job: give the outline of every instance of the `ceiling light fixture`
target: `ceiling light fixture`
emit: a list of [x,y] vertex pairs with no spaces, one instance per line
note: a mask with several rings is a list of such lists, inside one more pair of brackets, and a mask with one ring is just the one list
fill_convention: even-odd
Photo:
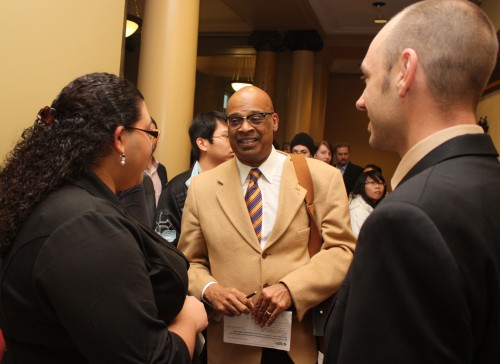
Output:
[[251,67],[249,57],[244,56],[242,57],[238,57],[237,66],[233,75],[231,86],[235,92],[244,87],[253,85],[253,80]]
[[372,5],[373,6],[377,8],[377,15],[373,22],[376,24],[383,24],[387,23],[387,20],[383,14],[382,9],[386,4],[387,3],[383,2],[377,1],[378,2],[373,2]]
[[137,0],[134,0],[136,14],[135,16],[131,14],[127,14],[126,26],[125,33],[125,37],[128,37],[135,33],[141,26],[142,24],[142,20],[139,16],[139,12],[138,7]]

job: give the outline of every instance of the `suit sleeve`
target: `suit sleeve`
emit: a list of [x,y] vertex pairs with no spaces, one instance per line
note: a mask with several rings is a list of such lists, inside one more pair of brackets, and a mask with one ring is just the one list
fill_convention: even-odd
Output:
[[189,293],[201,300],[202,291],[206,284],[212,281],[216,281],[210,271],[210,263],[208,257],[208,252],[207,245],[200,223],[199,214],[196,203],[197,178],[193,178],[188,192],[183,212],[182,227],[182,235],[179,241],[179,249],[188,257],[190,264],[188,272],[189,280]]
[[414,205],[402,203],[392,203],[379,206],[366,221],[360,234],[355,257],[346,281],[338,295],[336,305],[328,323],[325,340],[326,346],[325,361],[340,364],[383,363],[457,363],[472,362],[472,352],[467,350],[474,341],[470,331],[470,319],[460,270],[454,257],[439,230],[430,218]]
[[[303,318],[307,311],[320,303],[338,291],[346,275],[353,257],[355,245],[355,238],[351,231],[349,208],[341,173],[333,168],[328,168],[326,175],[317,173],[312,175],[315,189],[315,214],[320,228],[323,241],[322,249],[310,259],[309,263],[290,273],[281,280],[289,288],[299,319]],[[329,184],[322,184],[318,181],[329,178]],[[313,174],[314,169],[310,168]]]

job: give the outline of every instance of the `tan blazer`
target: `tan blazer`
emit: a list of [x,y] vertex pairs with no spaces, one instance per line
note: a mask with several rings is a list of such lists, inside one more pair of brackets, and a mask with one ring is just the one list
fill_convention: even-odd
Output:
[[[306,192],[298,183],[290,157],[284,163],[276,222],[262,251],[252,226],[245,203],[235,158],[192,179],[183,213],[182,232],[178,247],[184,252],[191,264],[188,272],[190,293],[201,299],[202,290],[208,282],[215,281],[224,286],[237,288],[245,293],[261,290],[263,286],[284,282],[290,291],[296,311],[293,316],[290,356],[295,363],[315,363],[317,358],[316,340],[312,333],[311,323],[308,311],[340,288],[352,259],[356,241],[350,229],[349,208],[342,176],[338,170],[321,161],[307,158],[315,190],[315,211],[324,241],[322,250],[311,259],[308,252],[309,222],[304,203]],[[223,322],[220,314],[212,315],[208,328],[208,353],[209,363],[260,363],[262,348],[223,343]]]

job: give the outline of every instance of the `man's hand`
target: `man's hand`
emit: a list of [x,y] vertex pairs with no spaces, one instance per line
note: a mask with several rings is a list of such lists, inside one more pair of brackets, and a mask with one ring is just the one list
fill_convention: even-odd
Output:
[[247,295],[235,288],[231,288],[225,287],[219,284],[212,284],[205,289],[204,296],[205,300],[217,311],[223,314],[231,317],[250,313],[253,309],[253,303],[251,299],[246,298]]
[[281,312],[289,308],[292,304],[292,299],[289,291],[285,284],[280,283],[266,287],[262,290],[260,296],[255,303],[252,314],[256,323],[262,327],[265,326],[270,326]]

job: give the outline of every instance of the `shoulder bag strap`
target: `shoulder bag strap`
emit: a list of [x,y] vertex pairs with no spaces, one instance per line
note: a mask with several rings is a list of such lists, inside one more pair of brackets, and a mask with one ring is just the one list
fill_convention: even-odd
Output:
[[310,219],[310,233],[308,245],[309,253],[311,257],[320,251],[322,243],[320,231],[314,215],[314,190],[311,175],[305,157],[301,154],[290,154],[297,178],[300,185],[307,190],[305,201],[306,209]]

